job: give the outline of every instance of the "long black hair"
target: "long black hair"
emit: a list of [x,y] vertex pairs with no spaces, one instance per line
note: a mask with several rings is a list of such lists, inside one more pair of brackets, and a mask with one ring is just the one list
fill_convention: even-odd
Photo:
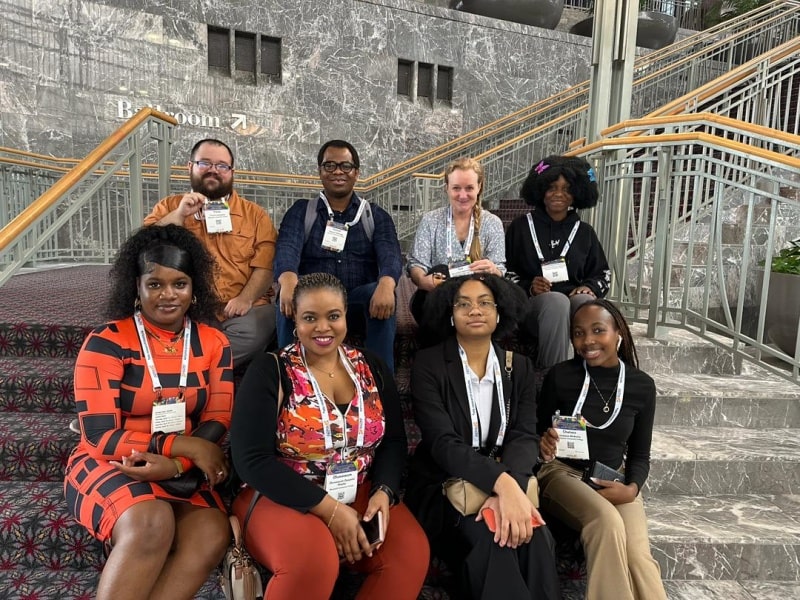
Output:
[[464,283],[472,280],[479,281],[488,287],[494,298],[500,319],[492,337],[497,340],[504,339],[516,329],[517,324],[523,315],[526,301],[525,294],[520,287],[502,277],[491,274],[474,274],[447,280],[427,295],[425,302],[421,328],[424,332],[424,345],[440,341],[456,333],[451,321],[454,303],[459,291]]
[[609,313],[614,321],[616,329],[621,337],[621,344],[617,350],[617,354],[620,359],[628,365],[638,368],[639,362],[632,335],[628,323],[616,305],[606,299],[596,298],[581,305],[576,309],[572,316],[573,321],[577,314],[587,306],[599,306]]
[[214,323],[221,304],[216,292],[213,280],[214,260],[197,237],[183,227],[171,224],[144,226],[132,234],[121,246],[110,272],[112,283],[107,308],[107,317],[111,319],[127,318],[134,314],[134,303],[138,296],[137,279],[147,272],[147,265],[155,263],[181,271],[191,278],[193,295],[197,299],[189,307],[188,314],[192,320]]

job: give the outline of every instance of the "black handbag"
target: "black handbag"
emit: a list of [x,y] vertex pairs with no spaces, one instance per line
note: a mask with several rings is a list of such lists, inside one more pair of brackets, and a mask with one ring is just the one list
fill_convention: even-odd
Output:
[[156,482],[165,491],[171,495],[182,498],[189,498],[197,492],[205,480],[205,474],[197,467],[193,467],[185,472],[179,477],[163,480]]

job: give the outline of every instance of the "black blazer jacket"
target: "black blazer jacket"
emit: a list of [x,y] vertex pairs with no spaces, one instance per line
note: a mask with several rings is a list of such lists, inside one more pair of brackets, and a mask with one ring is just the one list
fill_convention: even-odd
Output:
[[[493,345],[503,372],[504,393],[510,413],[503,445],[492,459],[489,455],[490,447],[477,452],[471,445],[472,429],[465,381],[456,339],[452,337],[435,346],[419,351],[415,357],[411,375],[412,402],[416,422],[421,431],[422,439],[411,462],[405,500],[431,538],[436,538],[441,531],[446,499],[442,492],[442,485],[448,478],[463,478],[490,494],[499,475],[506,471],[513,476],[524,490],[537,462],[539,438],[536,432],[536,405],[534,372],[530,360],[524,355],[514,353],[510,378],[505,372],[506,353],[497,344]],[[491,447],[499,429],[500,416],[495,395],[487,441]]]

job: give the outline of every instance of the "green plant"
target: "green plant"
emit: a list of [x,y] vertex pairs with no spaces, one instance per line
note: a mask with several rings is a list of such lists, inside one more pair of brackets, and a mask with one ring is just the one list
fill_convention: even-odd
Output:
[[800,275],[800,238],[790,242],[790,246],[781,250],[777,256],[773,257],[771,265],[772,272]]

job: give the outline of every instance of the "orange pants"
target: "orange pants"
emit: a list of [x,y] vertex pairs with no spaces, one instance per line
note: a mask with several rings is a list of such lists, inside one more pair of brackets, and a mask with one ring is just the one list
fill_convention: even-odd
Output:
[[[265,600],[329,600],[339,573],[340,561],[333,538],[325,523],[311,513],[303,513],[261,497],[254,508],[247,528],[245,544],[252,557],[273,573],[265,591]],[[389,525],[383,545],[370,558],[365,556],[351,567],[358,572],[367,573],[367,577],[357,596],[357,600],[384,598],[415,600],[423,584],[429,566],[429,547],[425,534],[406,506],[401,503],[391,508]],[[248,487],[234,500],[233,511],[242,523],[254,490]],[[359,487],[356,500],[351,506],[362,514],[368,505],[370,484],[364,481]]]

